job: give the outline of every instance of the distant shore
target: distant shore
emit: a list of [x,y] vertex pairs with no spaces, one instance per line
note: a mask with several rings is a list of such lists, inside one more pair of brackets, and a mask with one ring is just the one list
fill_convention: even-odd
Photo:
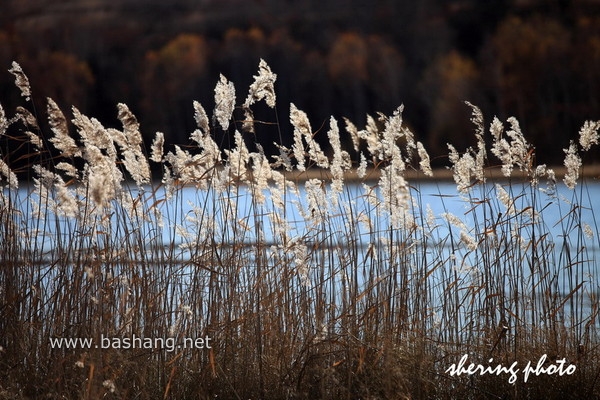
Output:
[[[433,169],[433,176],[427,176],[421,170],[407,169],[404,176],[408,181],[453,181],[453,170],[446,168]],[[330,180],[332,177],[329,170],[319,169],[309,169],[305,171],[294,171],[286,173],[288,179],[296,181],[305,181],[311,179],[321,179]],[[364,182],[375,181],[379,179],[380,173],[380,169],[368,169],[364,178],[358,178],[356,168],[345,172],[344,179],[349,182]],[[579,172],[581,177],[594,180],[600,180],[600,164],[594,164],[592,165],[584,165]],[[494,181],[504,181],[509,179],[502,174],[500,167],[491,167],[485,169],[485,178]],[[562,181],[567,169],[563,166],[554,166],[550,167],[555,173],[557,181]],[[514,168],[510,179],[517,180],[527,178],[527,174]]]

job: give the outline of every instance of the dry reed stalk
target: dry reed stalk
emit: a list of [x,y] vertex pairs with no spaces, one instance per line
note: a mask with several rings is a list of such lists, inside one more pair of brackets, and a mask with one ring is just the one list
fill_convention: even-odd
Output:
[[[17,136],[41,151],[30,170],[34,185],[24,193],[9,162],[12,154],[3,154],[0,171],[6,184],[0,192],[0,314],[0,397],[35,398],[44,394],[69,398],[209,398],[356,398],[549,397],[568,394],[597,395],[598,343],[598,223],[586,221],[584,211],[594,205],[581,172],[581,156],[598,142],[597,123],[587,121],[566,153],[564,182],[571,190],[569,200],[559,198],[555,171],[533,164],[533,152],[515,119],[508,119],[509,130],[495,117],[490,125],[491,145],[485,143],[484,116],[470,103],[478,146],[461,153],[450,145],[451,177],[457,184],[457,194],[437,193],[444,212],[436,214],[424,199],[421,179],[442,174],[431,170],[426,149],[403,124],[401,107],[390,116],[368,117],[364,130],[344,121],[358,159],[342,148],[338,123],[331,117],[328,133],[331,149],[323,149],[315,140],[308,116],[292,104],[289,108],[295,143],[273,158],[247,147],[248,136],[234,129],[235,87],[222,76],[215,89],[216,107],[211,121],[200,103],[193,103],[198,128],[189,137],[198,147],[165,151],[164,135],[157,133],[148,157],[143,150],[138,121],[125,104],[117,105],[123,130],[107,129],[100,122],[72,109],[73,137],[66,117],[53,101],[48,99],[49,126],[54,135],[45,143],[40,131],[14,134],[15,124],[0,107],[0,136]],[[446,368],[467,353],[477,362],[525,363],[545,353],[577,364],[577,374],[550,382],[544,377],[513,384],[498,376],[448,376]],[[50,341],[67,338],[123,338],[132,336],[169,339],[180,345],[187,338],[212,338],[212,347],[202,349],[55,347]],[[243,106],[246,127],[254,129],[252,105],[263,100],[274,109],[276,76],[263,60]],[[234,134],[235,148],[221,152],[211,135],[217,128]],[[13,65],[17,86],[26,98],[32,96],[24,72]],[[163,171],[160,184],[151,178],[149,160]],[[30,128],[39,125],[25,109],[17,112]],[[548,221],[544,209],[555,205],[560,210],[555,221]],[[452,214],[450,202],[463,203],[463,214]],[[493,166],[485,150],[489,147],[501,165]],[[61,154],[55,160],[47,155],[48,144]]]

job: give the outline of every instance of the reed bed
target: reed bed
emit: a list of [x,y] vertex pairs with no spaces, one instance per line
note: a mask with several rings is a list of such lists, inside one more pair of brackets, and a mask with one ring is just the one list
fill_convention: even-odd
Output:
[[[157,132],[150,150],[145,150],[137,119],[124,103],[117,106],[122,129],[107,128],[73,108],[68,118],[51,99],[47,99],[47,128],[41,128],[26,75],[15,62],[11,69],[25,102],[10,117],[0,106],[0,134],[2,141],[0,219],[0,399],[64,398],[175,399],[312,399],[589,398],[600,395],[599,327],[598,314],[599,232],[589,188],[581,174],[585,152],[598,143],[598,122],[585,122],[578,141],[565,150],[565,176],[558,180],[551,168],[535,164],[535,152],[514,118],[485,125],[480,109],[472,105],[476,146],[459,152],[449,144],[449,167],[457,187],[455,193],[437,193],[444,212],[436,213],[424,201],[419,181],[408,180],[408,175],[434,176],[425,148],[402,122],[402,107],[391,115],[369,116],[366,128],[331,119],[327,128],[330,145],[324,149],[317,143],[307,114],[290,104],[294,141],[290,149],[279,143],[280,155],[271,158],[252,142],[264,124],[252,117],[257,102],[276,109],[275,75],[263,60],[245,101],[239,105],[233,84],[222,75],[215,88],[215,108],[210,119],[200,103],[192,104],[198,128],[190,136],[190,143],[165,149],[164,136]],[[577,370],[569,374],[535,374],[509,382],[510,374],[451,374],[449,368],[466,356],[474,364],[524,367],[546,356],[545,368],[562,359]],[[223,151],[214,140],[214,132],[231,134],[235,145]],[[92,345],[57,346],[58,339],[90,338]],[[489,181],[485,170],[500,167],[503,180]],[[444,204],[461,201],[465,212],[454,214]],[[127,348],[124,338],[144,338],[134,346]],[[202,348],[183,348],[191,337]],[[548,207],[558,207],[560,213],[543,214]],[[352,183],[344,181],[349,172],[356,176]],[[567,198],[557,188],[569,187]]]

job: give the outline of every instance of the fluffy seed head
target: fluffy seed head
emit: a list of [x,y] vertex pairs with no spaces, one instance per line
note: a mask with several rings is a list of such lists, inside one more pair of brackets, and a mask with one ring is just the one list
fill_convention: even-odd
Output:
[[161,132],[156,132],[151,148],[151,153],[150,160],[158,163],[162,162],[163,156],[164,138],[164,134]]
[[203,134],[208,135],[210,132],[209,121],[205,110],[201,104],[197,101],[193,101],[194,113],[194,117],[197,125],[203,132]]
[[12,68],[8,71],[15,76],[15,83],[21,92],[21,96],[24,97],[28,101],[30,100],[31,94],[30,84],[28,78],[18,63],[13,61],[12,64]]
[[357,174],[359,178],[363,179],[366,175],[367,161],[363,153],[361,151],[360,156],[360,161],[359,165],[357,169]]
[[350,158],[349,154],[341,148],[341,144],[338,123],[332,116],[330,119],[330,128],[328,132],[328,137],[333,149],[333,158],[330,166],[330,170],[333,177],[332,187],[333,193],[341,193],[343,189],[343,180],[344,170],[351,168]]
[[0,173],[7,181],[10,189],[17,190],[19,185],[18,180],[16,175],[5,162],[1,159],[0,160]]
[[221,73],[220,79],[215,88],[215,104],[214,117],[220,124],[223,130],[227,130],[235,107],[235,88],[232,82],[229,82]]
[[465,231],[461,231],[460,235],[460,239],[463,244],[471,251],[475,251],[477,249],[478,245],[474,238],[466,232]]
[[567,170],[563,180],[566,185],[569,189],[574,189],[577,183],[577,180],[579,176],[579,168],[581,167],[582,163],[581,159],[577,152],[577,148],[575,143],[571,142],[568,149],[563,149],[566,155],[564,162],[564,164]]
[[344,119],[344,120],[347,132],[350,133],[351,138],[353,145],[354,150],[357,152],[359,151],[360,138],[358,129],[357,129],[356,125],[352,123],[349,119],[345,118]]
[[420,141],[416,143],[417,149],[417,151],[420,158],[420,162],[419,164],[422,171],[425,175],[429,176],[433,176],[433,173],[430,164],[430,160],[429,156],[422,143]]
[[1,104],[0,105],[0,136],[4,135],[9,124],[8,123],[5,112]]
[[593,144],[598,145],[599,141],[599,137],[598,130],[600,127],[600,121],[585,121],[584,125],[580,130],[579,142],[584,151],[588,151]]
[[63,157],[70,157],[81,156],[81,150],[78,146],[73,138],[69,135],[66,118],[58,106],[52,99],[48,98],[47,101],[48,105],[47,106],[48,118],[51,129],[54,134],[49,140],[57,150],[61,151]]
[[248,96],[244,104],[244,107],[248,107],[256,102],[264,99],[268,106],[272,108],[275,108],[276,97],[274,89],[274,84],[278,75],[273,73],[265,61],[262,58],[259,63],[259,74],[254,76],[254,81],[250,86]]

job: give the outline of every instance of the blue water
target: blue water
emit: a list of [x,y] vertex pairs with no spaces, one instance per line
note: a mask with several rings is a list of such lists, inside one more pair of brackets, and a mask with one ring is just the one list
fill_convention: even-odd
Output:
[[[558,310],[583,332],[584,315],[593,313],[593,303],[600,292],[598,273],[600,269],[599,218],[597,214],[600,196],[600,183],[591,182],[571,190],[559,183],[554,191],[548,192],[525,185],[500,183],[515,203],[511,211],[498,199],[496,184],[477,185],[467,194],[459,194],[452,182],[428,182],[410,182],[411,200],[400,206],[409,218],[394,220],[384,205],[382,193],[375,187],[367,190],[360,184],[346,184],[336,201],[332,199],[330,185],[323,185],[324,200],[311,208],[307,192],[300,182],[298,192],[286,191],[282,208],[277,208],[268,189],[263,203],[259,205],[248,187],[231,187],[227,193],[186,187],[176,190],[168,200],[164,188],[129,188],[138,205],[137,213],[130,215],[121,203],[114,201],[111,209],[84,222],[75,218],[57,217],[50,212],[37,219],[30,204],[40,201],[28,187],[4,197],[21,208],[12,218],[18,226],[23,248],[34,253],[37,272],[48,279],[48,295],[61,288],[52,282],[55,266],[75,268],[77,257],[83,257],[84,265],[98,265],[116,277],[131,274],[132,266],[143,265],[145,271],[159,270],[158,279],[165,279],[173,305],[186,304],[186,286],[192,282],[207,282],[210,271],[226,274],[236,273],[252,286],[258,264],[269,273],[278,273],[283,262],[298,275],[297,282],[306,290],[318,290],[315,285],[327,278],[328,290],[344,294],[351,279],[357,284],[360,292],[383,282],[395,282],[397,293],[414,293],[424,289],[433,321],[440,320],[441,326],[456,320],[462,327],[469,323],[469,307],[476,303],[483,304],[503,292],[507,303],[500,304],[508,313],[544,298],[533,294],[552,293],[557,295],[550,304],[537,305],[552,315]],[[440,304],[452,304],[457,308],[450,310],[441,308]],[[451,223],[443,214],[455,216],[458,222]],[[521,296],[513,302],[511,295],[517,289]],[[208,284],[204,283],[197,290],[207,290]]]
[[[520,226],[519,233],[526,241],[543,234],[557,243],[576,240],[575,236],[584,236],[585,247],[597,256],[599,251],[598,230],[600,226],[596,203],[600,204],[600,183],[593,183],[571,190],[558,183],[555,192],[548,194],[528,186],[502,185],[509,193],[514,203],[514,216],[509,216],[510,212],[497,198],[494,183],[474,187],[467,195],[458,193],[453,182],[422,182],[417,184],[411,184],[410,192],[413,198],[407,209],[407,213],[414,218],[417,225],[433,228],[432,239],[444,239],[451,233],[459,236],[462,229],[472,236],[481,235],[484,228],[500,221],[500,226]],[[308,209],[306,192],[300,184],[298,196],[287,192],[285,212],[278,210],[285,218],[289,227],[288,234],[293,237],[303,238],[320,229],[330,230],[342,234],[348,233],[366,241],[376,233],[387,233],[390,227],[397,231],[411,231],[409,226],[392,226],[389,215],[381,205],[372,205],[365,197],[365,189],[359,185],[346,185],[337,204],[326,203],[327,210],[320,209],[326,216],[325,221],[316,217],[315,221],[307,214],[316,212]],[[253,245],[259,239],[266,243],[277,243],[268,215],[275,210],[268,192],[265,192],[266,202],[261,206],[253,202],[251,193],[245,188],[225,196],[221,193],[203,192],[186,186],[172,203],[179,215],[209,214],[216,202],[214,215],[220,225],[227,225],[226,219],[235,213],[238,220],[244,222],[243,241]],[[453,214],[465,224],[464,228],[449,225],[443,214]],[[376,232],[370,231],[359,221],[361,216],[368,215]],[[185,237],[169,234],[164,237],[166,242],[185,243]],[[224,197],[229,197],[235,205],[230,210],[223,200]],[[433,224],[426,222],[429,213],[436,219]],[[529,218],[532,206],[537,214],[535,219]],[[585,236],[586,225],[592,233],[592,238]],[[260,233],[256,229],[256,224],[260,224]],[[188,225],[191,230],[195,228],[193,223]],[[353,230],[346,229],[353,223]],[[157,196],[161,197],[163,193],[158,191]],[[380,202],[381,194],[376,192]]]
[[[458,194],[454,182],[425,182],[409,183],[412,200],[404,205],[406,213],[420,229],[415,230],[410,221],[394,225],[382,202],[382,197],[378,188],[369,193],[378,198],[375,203],[367,199],[365,188],[357,184],[346,184],[334,203],[331,199],[330,186],[324,186],[325,202],[316,209],[310,209],[303,183],[298,184],[298,192],[286,191],[283,209],[275,208],[268,189],[264,192],[265,202],[258,205],[247,187],[232,187],[228,193],[185,187],[176,190],[171,198],[166,199],[164,187],[154,188],[146,187],[141,193],[134,187],[128,189],[133,197],[142,196],[136,215],[129,216],[117,200],[113,202],[109,218],[101,216],[93,220],[93,228],[72,218],[57,217],[47,212],[43,219],[36,218],[30,205],[40,201],[30,188],[22,188],[14,200],[23,211],[20,229],[26,230],[42,252],[51,253],[56,239],[62,242],[70,240],[70,235],[88,235],[93,239],[98,232],[103,233],[89,243],[98,244],[95,240],[117,239],[130,232],[140,235],[154,246],[161,244],[177,251],[169,254],[184,263],[190,256],[188,249],[207,239],[206,234],[217,235],[210,240],[223,246],[244,245],[253,246],[258,242],[269,246],[281,244],[285,240],[304,241],[314,248],[317,239],[327,238],[322,244],[343,246],[351,242],[359,247],[376,246],[379,239],[386,239],[390,232],[394,232],[393,236],[417,246],[422,242],[447,247],[452,251],[458,251],[462,231],[477,241],[481,241],[487,228],[499,227],[506,236],[508,229],[522,237],[523,241],[530,241],[543,236],[544,240],[555,243],[558,255],[566,244],[585,249],[587,257],[600,260],[598,203],[600,198],[600,182],[590,182],[570,190],[559,183],[553,193],[546,193],[542,184],[539,189],[519,184],[501,184],[514,200],[513,215],[498,198],[494,183],[474,186],[468,194]],[[444,214],[456,216],[464,225],[457,226],[450,223]],[[284,221],[286,237],[276,230]],[[534,208],[537,215],[533,220],[529,214]],[[277,214],[279,220],[273,219],[273,213]]]
[[[404,206],[409,218],[396,226],[382,203],[382,194],[375,189],[376,202],[369,201],[362,185],[347,185],[335,203],[331,201],[329,185],[324,188],[329,200],[315,210],[309,210],[306,190],[300,185],[298,195],[287,193],[285,212],[285,238],[268,215],[275,209],[267,192],[264,205],[256,205],[249,191],[244,188],[228,195],[234,205],[226,204],[221,193],[212,193],[185,188],[173,202],[181,215],[200,217],[213,216],[223,228],[214,235],[221,242],[224,254],[243,253],[244,269],[252,270],[258,263],[252,258],[258,253],[256,243],[262,243],[267,266],[277,270],[282,259],[297,270],[303,284],[310,288],[317,282],[322,282],[322,270],[331,277],[331,289],[343,293],[353,272],[361,290],[379,282],[399,282],[406,278],[407,285],[400,284],[396,290],[414,292],[427,287],[431,310],[442,318],[458,319],[461,326],[469,323],[462,314],[472,303],[503,292],[508,299],[516,289],[521,293],[520,298],[505,307],[512,313],[515,307],[530,307],[544,298],[543,293],[551,292],[557,296],[551,304],[537,304],[537,309],[560,310],[565,320],[570,318],[574,326],[583,319],[583,314],[593,311],[591,306],[600,291],[598,273],[600,269],[599,222],[596,213],[600,191],[600,184],[595,183],[577,187],[574,191],[559,183],[555,191],[545,192],[545,185],[538,188],[517,184],[501,184],[510,196],[515,209],[509,210],[498,198],[496,183],[474,186],[468,195],[458,193],[453,182],[420,182],[410,184],[412,200]],[[193,249],[196,242],[207,240],[193,221],[185,226],[198,235],[187,237],[169,233],[163,240],[183,244],[179,257],[194,259],[194,254],[184,250],[187,242]],[[454,286],[463,308],[451,311],[435,308],[448,300],[449,287]],[[285,240],[305,246],[304,263],[296,261],[298,247],[283,244]],[[477,242],[475,249],[468,247],[461,239],[463,233]],[[456,227],[443,214],[453,214],[460,222]],[[488,279],[495,283],[480,292],[472,289],[486,286]],[[241,242],[248,247],[240,250]],[[532,209],[538,214],[532,218]]]

